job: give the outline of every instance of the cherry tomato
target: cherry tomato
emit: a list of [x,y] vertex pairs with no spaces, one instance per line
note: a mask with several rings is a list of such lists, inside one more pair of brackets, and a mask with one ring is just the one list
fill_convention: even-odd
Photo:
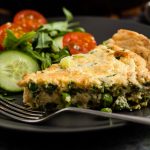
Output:
[[96,45],[97,45],[94,37],[90,33],[84,32],[70,32],[66,34],[65,34],[63,38],[63,47],[68,47],[69,50],[71,54],[86,53],[96,47]]
[[42,25],[46,23],[47,23],[47,21],[45,17],[40,13],[34,10],[23,10],[19,12],[14,16],[13,23],[14,21],[14,23],[19,25],[23,27],[24,28],[29,31],[33,30],[37,30],[37,28],[38,28]]
[[26,31],[21,27],[15,24],[9,22],[7,23],[6,23],[0,26],[0,50],[3,50],[4,49],[3,44],[4,39],[7,35],[6,30],[8,29],[12,30],[12,31],[15,35],[17,38],[21,37]]
[[6,29],[8,29],[11,25],[11,23],[7,23],[0,26],[0,50],[3,50],[3,41],[6,35]]

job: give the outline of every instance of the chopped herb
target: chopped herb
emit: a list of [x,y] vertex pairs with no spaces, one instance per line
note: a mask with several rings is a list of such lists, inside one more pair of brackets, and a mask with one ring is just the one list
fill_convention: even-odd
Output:
[[107,40],[105,41],[103,41],[102,45],[107,46],[108,42]]
[[112,77],[116,75],[117,74],[114,74],[110,75],[105,77]]
[[45,89],[47,93],[51,94],[57,89],[57,85],[49,84],[47,85],[45,85],[44,89]]
[[32,82],[30,82],[28,86],[29,90],[32,90],[30,91],[34,92],[38,90],[38,85]]

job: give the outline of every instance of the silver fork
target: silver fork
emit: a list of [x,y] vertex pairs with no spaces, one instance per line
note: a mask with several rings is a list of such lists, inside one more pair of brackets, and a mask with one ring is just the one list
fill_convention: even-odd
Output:
[[15,103],[3,100],[0,100],[0,113],[3,115],[15,120],[27,123],[38,123],[46,121],[50,119],[60,113],[65,112],[74,112],[88,114],[96,116],[111,118],[127,121],[135,123],[143,124],[148,125],[150,125],[150,118],[147,117],[135,116],[125,114],[113,113],[103,112],[95,110],[80,108],[72,107],[68,107],[57,111],[49,114],[49,113],[44,112],[40,111],[36,111],[30,110],[20,105],[16,104]]

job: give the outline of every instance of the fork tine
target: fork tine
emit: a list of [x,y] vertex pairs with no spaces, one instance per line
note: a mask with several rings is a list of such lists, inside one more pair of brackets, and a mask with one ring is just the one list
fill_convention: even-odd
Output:
[[0,100],[0,104],[4,107],[2,108],[7,108],[8,109],[17,112],[15,113],[19,113],[30,116],[35,116],[36,118],[36,116],[40,117],[44,115],[46,113],[44,112],[38,111],[34,111],[27,109],[26,108],[22,106],[8,101],[2,100]]
[[19,116],[15,116],[15,115],[10,113],[10,112],[5,111],[7,110],[3,110],[0,106],[0,113],[5,116],[18,121],[26,123],[36,123],[41,122],[42,117],[40,118],[34,118],[36,117],[32,118],[24,118]]
[[0,113],[8,117],[22,121],[23,120],[36,120],[41,118],[43,116],[33,116],[25,114],[18,112],[17,112],[6,107],[3,107],[1,104],[0,109]]

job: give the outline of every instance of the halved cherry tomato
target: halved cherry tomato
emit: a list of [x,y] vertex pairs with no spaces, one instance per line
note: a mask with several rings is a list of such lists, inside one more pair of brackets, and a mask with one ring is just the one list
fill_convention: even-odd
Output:
[[37,28],[38,28],[42,25],[46,23],[47,23],[47,21],[45,17],[40,13],[34,10],[23,10],[19,12],[14,16],[13,23],[14,21],[14,23],[19,25],[23,27],[24,28],[29,31],[33,30],[37,30]]
[[6,35],[6,29],[8,29],[11,25],[11,23],[7,23],[0,26],[0,50],[3,50],[3,41]]
[[96,47],[97,44],[96,43],[94,36],[89,33],[85,32],[70,32],[66,34],[65,34],[63,38],[63,47],[68,47],[69,50],[71,54],[86,53]]
[[15,24],[8,22],[0,26],[0,50],[3,50],[4,49],[3,44],[4,39],[7,35],[6,30],[8,29],[12,30],[12,31],[15,35],[17,38],[21,37],[26,31],[21,27]]

